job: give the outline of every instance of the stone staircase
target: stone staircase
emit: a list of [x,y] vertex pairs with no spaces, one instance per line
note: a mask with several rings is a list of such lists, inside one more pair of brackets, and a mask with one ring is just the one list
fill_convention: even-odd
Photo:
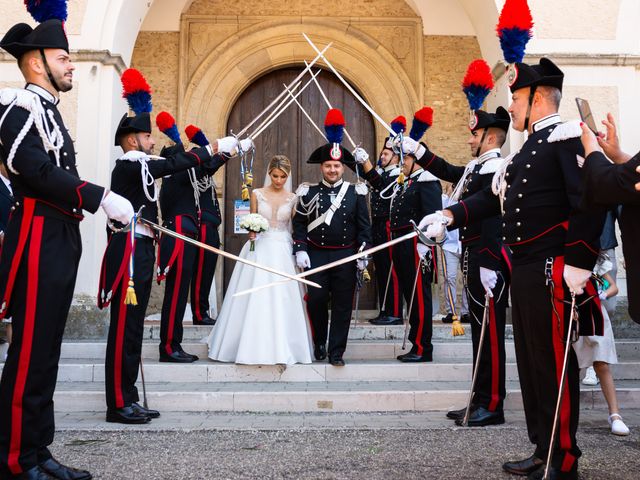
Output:
[[[423,364],[402,364],[394,358],[402,352],[403,326],[379,327],[366,322],[375,312],[365,312],[362,320],[351,328],[345,367],[334,367],[325,362],[316,362],[310,365],[249,366],[218,363],[208,360],[206,346],[201,340],[208,335],[210,327],[199,327],[185,324],[183,348],[187,351],[199,355],[201,360],[191,365],[158,363],[159,324],[152,321],[145,325],[145,338],[142,351],[149,403],[155,408],[168,412],[331,412],[441,411],[466,404],[471,375],[471,352],[470,327],[466,325],[467,335],[452,338],[450,325],[434,322],[434,362]],[[101,412],[105,410],[104,395],[104,364],[105,340],[68,340],[63,343],[56,395],[57,412]],[[633,408],[640,404],[640,338],[619,338],[616,343],[620,363],[612,367],[621,408]],[[521,409],[522,402],[519,389],[511,326],[507,325],[507,396],[504,407],[508,410]],[[599,387],[581,387],[582,409],[605,408],[604,399]]]

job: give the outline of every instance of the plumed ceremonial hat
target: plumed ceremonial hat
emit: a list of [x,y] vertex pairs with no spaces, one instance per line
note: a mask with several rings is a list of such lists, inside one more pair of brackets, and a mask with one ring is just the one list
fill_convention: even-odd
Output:
[[152,110],[151,95],[151,91],[150,87],[140,72],[134,69],[128,69],[121,75],[121,80],[123,87],[123,96],[126,100],[130,108],[136,115],[131,117],[126,114],[121,118],[116,131],[114,142],[117,147],[120,143],[121,137],[127,134],[134,133],[151,133],[152,129],[150,114]]
[[342,112],[338,109],[330,109],[327,113],[324,125],[326,136],[328,143],[314,150],[307,161],[308,164],[320,164],[326,161],[339,161],[345,164],[354,164],[355,160],[352,154],[341,145],[344,133],[345,121]]
[[558,66],[549,59],[542,57],[538,65],[530,65],[523,63],[517,63],[510,65],[507,73],[509,87],[512,93],[522,88],[538,86],[547,86],[554,87],[562,91],[564,75]]
[[510,125],[510,116],[506,109],[502,107],[498,107],[495,113],[491,113],[481,110],[475,110],[472,119],[469,124],[470,131],[474,131],[483,128],[499,128],[507,132]]
[[[397,135],[402,132],[403,134],[406,130],[407,124],[406,118],[401,115],[393,119],[390,125],[392,129]],[[384,143],[382,149],[387,149],[393,151],[393,146],[394,136],[389,136],[385,138]]]
[[19,60],[23,54],[29,51],[44,49],[61,49],[69,53],[69,47],[68,40],[61,21],[56,19],[50,19],[40,24],[34,28],[25,23],[20,23],[15,25],[8,31],[0,42],[0,47]]

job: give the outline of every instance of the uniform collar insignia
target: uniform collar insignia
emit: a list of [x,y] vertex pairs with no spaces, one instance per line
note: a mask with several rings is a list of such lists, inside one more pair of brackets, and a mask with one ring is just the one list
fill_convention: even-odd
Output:
[[343,179],[338,180],[336,183],[332,184],[323,179],[321,183],[327,187],[333,189],[341,186],[343,182]]
[[481,155],[477,158],[478,162],[478,163],[482,163],[487,160],[490,159],[500,157],[500,149],[496,148],[488,151]]
[[425,171],[421,168],[417,170],[408,177],[412,179],[422,174]]
[[56,97],[49,92],[45,89],[37,85],[30,83],[28,83],[25,88],[25,89],[37,94],[41,97],[53,104],[58,106],[60,99]]
[[556,124],[561,123],[561,119],[560,115],[556,113],[543,118],[539,120],[532,125],[532,132],[536,132],[548,127]]

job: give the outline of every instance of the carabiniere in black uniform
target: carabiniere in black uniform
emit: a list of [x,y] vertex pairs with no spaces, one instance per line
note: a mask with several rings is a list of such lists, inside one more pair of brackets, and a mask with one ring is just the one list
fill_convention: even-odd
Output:
[[[380,310],[379,316],[370,323],[387,325],[392,324],[401,324],[403,307],[402,294],[397,272],[392,261],[392,247],[373,253],[373,257]],[[390,185],[396,184],[401,171],[397,164],[389,164],[376,170],[381,180],[371,185],[370,196],[370,205],[373,245],[376,246],[391,240],[390,216],[391,200]],[[383,148],[393,152],[391,143],[392,139],[387,137]],[[370,171],[362,176],[368,180],[371,175]]]
[[[509,282],[509,256],[501,241],[501,215],[496,215],[489,218],[471,222],[460,229],[460,239],[463,249],[463,279],[469,300],[470,311],[473,317],[471,322],[474,366],[479,346],[481,327],[484,313],[485,291],[480,279],[480,267],[497,272],[497,282],[490,300],[487,329],[480,358],[473,400],[473,411],[469,419],[469,426],[479,426],[504,423],[503,404],[505,396],[505,346],[504,341]],[[419,162],[425,169],[444,181],[457,184],[452,195],[452,202],[463,200],[484,189],[490,189],[494,174],[504,161],[501,157],[499,145],[487,145],[487,133],[507,132],[510,124],[509,113],[499,106],[495,114],[478,110],[474,112],[469,126],[472,134],[481,135],[475,158],[465,166],[454,165],[427,150]],[[448,412],[448,417],[458,420],[465,415],[464,409]]]
[[[0,478],[41,478],[49,465],[60,468],[48,449],[54,438],[54,395],[63,333],[72,300],[82,245],[79,224],[84,217],[83,210],[94,213],[100,205],[105,192],[104,188],[79,179],[73,142],[58,109],[59,99],[40,86],[28,83],[24,89],[3,89],[0,108],[0,159],[7,167],[15,200],[6,231],[0,263],[0,318],[12,316],[13,338],[3,369],[0,390]],[[34,29],[23,23],[13,26],[0,42],[0,46],[18,59],[28,51],[41,50],[46,66],[45,49],[70,50],[61,21],[52,19],[42,23]],[[88,472],[77,472],[78,478],[92,478]]]
[[[350,184],[341,179],[332,185],[324,180],[317,184],[302,187],[298,189],[299,201],[292,221],[293,227],[294,252],[305,251],[309,254],[312,269],[354,254],[363,244],[367,249],[371,243],[371,230],[366,201],[366,188]],[[320,284],[322,288],[309,287],[306,298],[308,314],[310,318],[316,358],[322,359],[327,341],[328,325],[328,304],[331,299],[331,325],[328,341],[328,353],[330,361],[341,360],[346,347],[356,280],[356,262],[355,261],[309,276],[308,279]],[[327,144],[313,152],[307,163],[321,163],[328,160],[334,160],[330,155],[332,144]],[[353,157],[347,150],[340,146],[340,161],[353,163]],[[327,211],[332,211],[332,219],[320,223],[316,228],[310,228],[314,221],[323,216]],[[345,188],[344,194],[339,206],[332,208],[332,204]]]
[[[150,411],[138,405],[139,396],[136,386],[140,361],[144,319],[150,295],[155,263],[155,234],[150,228],[138,223],[135,234],[135,244],[131,245],[130,232],[115,232],[108,227],[108,243],[102,263],[98,301],[99,308],[104,308],[111,304],[109,329],[105,363],[105,378],[107,413],[107,421],[123,423],[145,423],[160,415],[155,411]],[[111,179],[111,190],[130,200],[136,212],[143,206],[141,217],[158,224],[157,189],[153,180],[204,164],[212,165],[216,160],[212,150],[205,148],[197,148],[190,152],[177,152],[163,159],[151,159],[138,150],[129,151],[116,160]],[[115,144],[120,146],[120,138],[130,133],[152,133],[149,113],[142,113],[133,117],[123,116],[116,132]],[[133,249],[134,259],[134,279],[137,305],[126,305],[124,301],[129,279],[129,262]]]
[[[584,153],[580,138],[581,130],[577,123],[563,124],[557,113],[540,119],[531,126],[531,133],[519,152],[507,159],[507,169],[497,172],[498,196],[486,189],[451,207],[455,226],[464,226],[474,220],[503,214],[502,241],[512,250],[512,287],[514,341],[529,438],[536,447],[533,458],[520,462],[509,462],[502,467],[509,471],[518,470],[531,472],[545,460],[548,452],[566,341],[570,340],[567,330],[570,311],[570,295],[563,278],[564,264],[591,271],[599,251],[599,238],[604,224],[604,211],[583,211],[580,207],[582,173],[577,161]],[[579,371],[574,350],[569,348],[566,389],[562,398],[560,422],[552,463],[554,474],[567,478],[577,478],[577,460],[581,454],[576,442],[579,407]],[[539,65],[531,66],[519,63],[510,67],[511,92],[527,87],[548,86],[562,90],[563,73],[550,60],[542,58]],[[588,282],[584,294],[577,296],[575,305],[580,305],[578,322],[581,335],[601,335],[603,331],[601,307],[593,280]]]

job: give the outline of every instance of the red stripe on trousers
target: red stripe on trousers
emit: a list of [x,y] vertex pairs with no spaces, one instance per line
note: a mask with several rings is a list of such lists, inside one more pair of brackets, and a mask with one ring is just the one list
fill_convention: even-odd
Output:
[[[128,286],[128,281],[121,281],[121,292],[117,323],[115,344],[114,357],[114,391],[116,408],[120,408],[124,407],[124,404],[122,388],[122,361],[124,337],[126,322],[127,305],[125,303],[126,294]],[[127,242],[130,251],[130,242]]]
[[[388,246],[388,253],[389,253],[391,273],[393,285],[393,291],[394,303],[393,316],[397,317],[401,317],[400,308],[400,292],[399,281],[394,266],[393,261],[392,248]],[[387,241],[390,241],[392,239],[390,227],[390,220],[386,220],[386,229]]]
[[[184,255],[184,243],[182,240],[176,239],[177,259],[178,263],[172,296],[168,329],[167,334],[167,342],[165,345],[165,350],[168,355],[172,355],[173,351],[171,346],[173,338],[173,331],[175,323],[175,312],[180,288],[182,273],[182,266]],[[176,216],[176,233],[182,233],[181,216]],[[177,242],[181,242],[178,248]]]
[[[201,322],[203,317],[201,310],[200,301],[200,292],[202,281],[203,266],[205,253],[204,249],[199,249],[198,262],[196,277],[195,292],[195,296],[194,303],[195,301],[194,311],[196,315],[196,319]],[[206,243],[206,226],[203,222],[201,225],[201,236],[200,240],[202,243]]]
[[[5,288],[3,303],[8,307],[15,280],[22,256],[26,243],[32,222],[35,205],[35,200],[31,198],[25,197],[23,200],[23,213],[16,250],[13,256],[9,274]],[[6,309],[0,317],[4,318],[6,314]]]
[[[554,318],[553,313],[551,319],[552,337],[558,389],[561,381],[564,358],[565,343],[563,340],[563,334],[565,327],[565,305],[563,301],[565,296],[563,283],[564,257],[560,256],[555,258],[553,266],[554,296],[553,301],[559,318]],[[570,418],[571,414],[570,393],[567,381],[565,382],[561,402],[558,428],[559,436],[559,448],[565,452],[561,468],[564,472],[570,470],[574,462],[575,458],[569,451],[571,449]],[[567,341],[570,341],[571,332],[567,332]]]
[[[414,247],[413,247],[415,262],[417,270],[417,281],[416,290],[418,298],[418,313],[419,321],[415,341],[416,346],[418,347],[417,354],[421,356],[423,354],[424,350],[421,340],[421,336],[424,326],[424,301],[422,283],[422,274],[420,264],[420,257],[417,251],[417,238],[413,238]],[[409,311],[409,316],[412,314]]]
[[488,410],[492,412],[496,411],[500,399],[499,390],[500,367],[499,363],[498,342],[497,326],[495,310],[495,301],[492,297],[489,304],[489,326],[491,355],[491,399],[489,405]]
[[10,443],[7,464],[13,474],[22,474],[22,468],[19,463],[21,448],[22,431],[23,397],[30,364],[33,341],[38,291],[40,250],[41,246],[44,217],[38,216],[33,218],[31,238],[28,255],[27,287],[24,323],[17,374],[14,387],[12,403]]

